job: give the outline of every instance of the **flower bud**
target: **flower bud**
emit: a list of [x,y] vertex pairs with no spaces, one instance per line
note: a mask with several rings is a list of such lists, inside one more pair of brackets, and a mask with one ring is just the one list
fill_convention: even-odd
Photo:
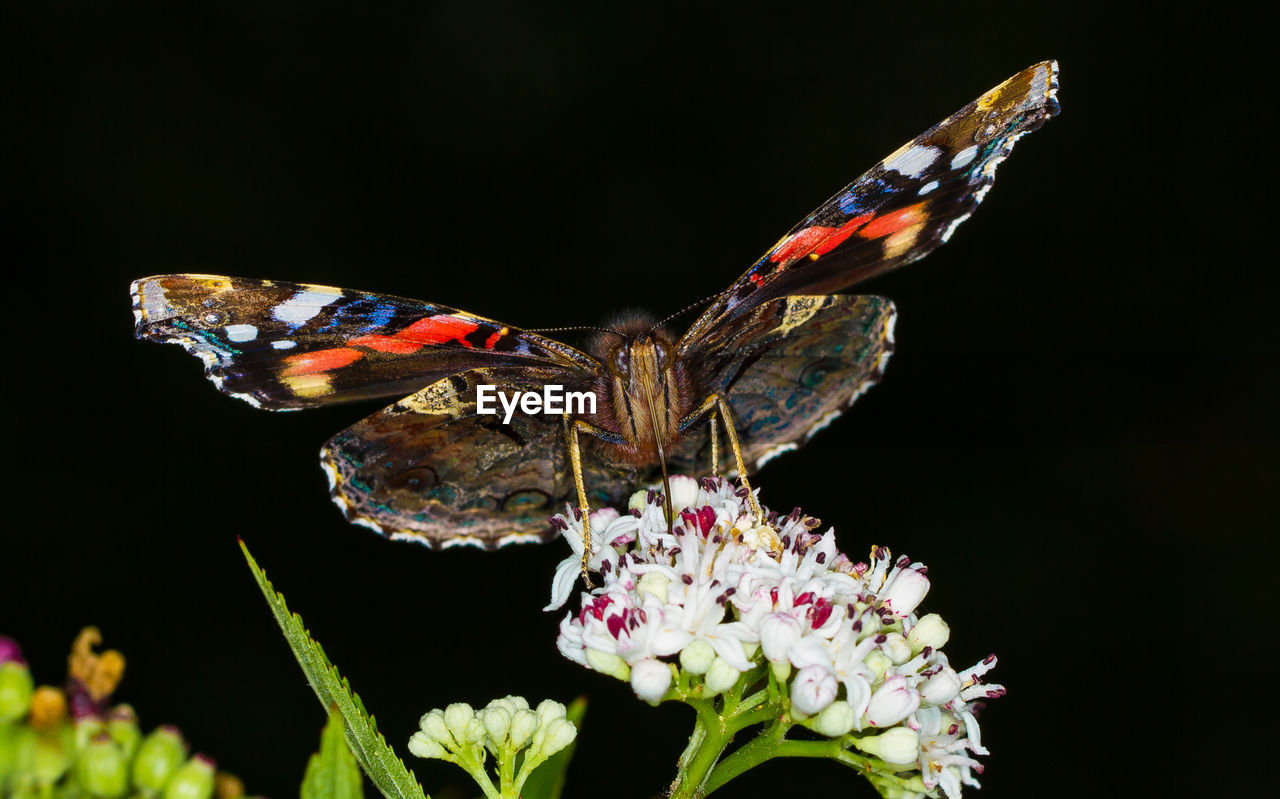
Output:
[[818,733],[833,738],[843,736],[852,730],[857,720],[857,714],[847,701],[836,700],[820,712],[815,719],[812,728]]
[[484,726],[489,740],[493,746],[498,747],[505,745],[510,730],[511,720],[511,713],[506,709],[499,706],[488,706],[477,713],[478,717]]
[[760,623],[761,646],[766,658],[773,663],[779,663],[787,660],[789,650],[801,637],[801,622],[791,615],[783,613],[771,613],[763,618]]
[[628,500],[628,509],[643,512],[647,505],[648,489],[642,489],[633,493]]
[[864,659],[864,663],[873,675],[873,682],[880,679],[893,664],[892,660],[886,653],[879,649],[875,649],[867,654]]
[[171,778],[185,759],[187,748],[177,728],[166,725],[158,728],[148,735],[141,741],[132,765],[133,784],[144,794],[153,795],[163,790]]
[[698,675],[706,674],[716,658],[716,654],[713,647],[703,639],[695,639],[680,652],[679,658],[681,666],[688,673]]
[[512,718],[509,735],[509,739],[512,746],[518,749],[526,746],[539,726],[539,718],[537,712],[524,708],[516,711]]
[[812,665],[799,670],[796,674],[791,690],[791,703],[794,708],[807,715],[818,713],[832,703],[837,694],[839,686],[835,676],[822,666]]
[[538,755],[543,758],[549,757],[562,749],[575,739],[577,731],[573,723],[565,718],[553,719],[545,728],[545,732]]
[[71,760],[73,739],[70,735],[42,734],[37,733],[29,771],[40,785],[52,785],[58,782],[71,766]]
[[29,711],[34,690],[34,683],[28,667],[17,659],[0,664],[0,724],[8,723],[25,717]]
[[670,580],[666,575],[656,571],[651,571],[642,575],[637,583],[637,593],[642,597],[647,594],[652,596],[660,602],[666,604],[668,597],[668,587]]
[[630,676],[630,669],[624,660],[616,654],[596,649],[587,648],[585,652],[587,663],[590,667],[597,671],[620,680],[628,680]]
[[915,652],[922,651],[926,646],[935,650],[939,649],[949,641],[949,626],[938,614],[933,613],[920,618],[907,635],[907,639]]
[[724,659],[717,656],[713,660],[705,675],[704,686],[709,694],[714,695],[724,692],[736,684],[742,673]]
[[917,569],[905,568],[896,571],[879,595],[879,599],[899,617],[906,617],[918,606],[928,592],[930,584],[928,578]]
[[770,669],[775,679],[779,683],[785,683],[791,673],[791,664],[789,660],[785,660],[778,662],[770,662]]
[[408,750],[417,757],[431,759],[448,759],[448,754],[442,745],[435,739],[421,730],[412,735],[408,743]]
[[129,787],[129,763],[120,747],[107,734],[102,733],[90,740],[80,754],[75,769],[77,783],[89,794],[106,799],[115,799],[125,794]]
[[896,632],[886,633],[886,639],[881,645],[881,649],[890,659],[893,665],[901,665],[910,660],[913,654],[911,647],[906,637]]
[[669,478],[671,495],[670,499],[673,512],[678,516],[681,511],[693,505],[697,498],[699,488],[698,481],[691,477],[684,475],[674,475]]
[[672,678],[670,667],[666,663],[652,659],[646,659],[638,662],[631,669],[630,681],[634,692],[640,698],[651,703],[655,703],[663,697],[670,686]]
[[920,688],[922,700],[929,705],[941,706],[949,702],[958,695],[962,687],[962,683],[957,673],[949,667],[945,667],[940,671],[929,678]]
[[201,754],[196,754],[177,770],[164,790],[163,799],[210,799],[213,794],[215,779],[215,766],[211,759]]
[[879,735],[865,737],[855,741],[855,746],[859,749],[892,764],[913,764],[918,760],[920,752],[919,739],[917,732],[906,727],[895,727]]
[[562,703],[549,699],[541,701],[536,709],[537,714],[541,724],[545,725],[556,719],[565,718],[567,714],[567,709]]
[[894,676],[886,680],[872,695],[866,714],[869,724],[879,727],[888,727],[902,720],[919,706],[920,694],[911,688],[903,676]]
[[[444,722],[454,741],[463,746],[474,742],[471,737],[475,734],[470,724],[477,720],[473,708],[465,703],[453,703],[445,708],[443,716]],[[483,727],[481,727],[481,735],[483,735]]]
[[113,709],[109,715],[107,723],[107,731],[112,740],[120,747],[127,762],[131,761],[140,744],[141,736],[135,713],[131,706],[122,704]]
[[0,664],[15,662],[25,665],[26,663],[20,646],[15,639],[7,636],[0,635]]

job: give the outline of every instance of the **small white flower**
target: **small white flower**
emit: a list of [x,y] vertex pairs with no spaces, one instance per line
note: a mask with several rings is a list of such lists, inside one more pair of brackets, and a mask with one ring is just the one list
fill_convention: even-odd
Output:
[[791,692],[792,705],[803,713],[811,715],[819,712],[832,703],[836,697],[839,686],[835,676],[820,666],[810,666],[800,670],[796,675]]
[[[729,481],[712,477],[699,483],[679,475],[671,480],[671,497],[677,516],[670,531],[658,491],[650,489],[631,495],[626,516],[598,511],[592,517],[593,542],[590,562],[603,584],[580,595],[580,609],[563,618],[556,644],[566,658],[629,683],[638,697],[653,703],[692,690],[705,699],[722,694],[745,679],[759,691],[767,668],[795,717],[816,733],[837,739],[872,728],[880,734],[861,738],[863,749],[896,766],[895,774],[920,768],[903,791],[943,792],[953,799],[981,768],[971,755],[985,754],[972,704],[1004,693],[1004,687],[981,682],[995,662],[994,656],[957,673],[942,651],[951,631],[938,614],[914,615],[931,587],[923,565],[874,546],[866,562],[855,562],[837,549],[833,530],[817,533],[818,522],[798,511],[759,519]],[[553,518],[575,552],[556,569],[552,607],[567,603],[579,572],[583,525],[571,513]],[[514,741],[522,721],[513,709],[508,736]]]
[[638,697],[650,702],[656,702],[663,697],[671,684],[672,677],[670,666],[660,661],[651,659],[647,659],[634,664],[631,669],[631,685]]
[[865,714],[869,724],[878,727],[888,727],[904,719],[918,707],[920,702],[920,693],[910,687],[906,677],[894,676],[885,680],[872,696]]

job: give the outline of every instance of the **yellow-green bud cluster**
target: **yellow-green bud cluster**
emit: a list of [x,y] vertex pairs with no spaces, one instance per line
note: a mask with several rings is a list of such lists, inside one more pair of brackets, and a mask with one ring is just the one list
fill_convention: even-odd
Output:
[[532,771],[575,739],[577,731],[572,721],[566,718],[565,705],[546,699],[533,709],[524,697],[509,696],[492,701],[479,711],[464,703],[455,703],[442,710],[432,710],[421,717],[419,730],[409,739],[408,748],[417,757],[447,760],[466,770],[483,787],[494,784],[485,768],[487,755],[493,755],[503,797],[519,790]]
[[33,698],[38,705],[40,692],[60,695],[54,688],[36,690],[30,671],[11,640],[0,637],[0,655],[11,654],[11,659],[0,663],[0,799],[39,799],[52,796],[91,799],[214,799],[215,772],[213,761],[200,754],[189,756],[188,748],[177,728],[163,725],[144,737],[131,706],[118,704],[104,719],[92,715],[74,721],[60,713],[50,719],[33,710]]

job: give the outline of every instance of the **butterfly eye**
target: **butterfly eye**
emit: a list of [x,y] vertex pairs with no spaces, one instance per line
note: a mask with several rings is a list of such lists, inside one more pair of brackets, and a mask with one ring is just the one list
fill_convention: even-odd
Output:
[[614,369],[621,374],[627,374],[629,367],[629,348],[623,345],[614,351],[613,360]]

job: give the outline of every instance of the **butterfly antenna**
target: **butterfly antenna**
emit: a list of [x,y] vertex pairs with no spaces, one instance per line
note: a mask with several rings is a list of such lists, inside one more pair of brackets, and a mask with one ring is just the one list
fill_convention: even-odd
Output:
[[591,331],[607,333],[623,337],[623,334],[615,330],[592,326],[581,325],[579,326],[573,326],[549,328],[533,328],[525,329],[524,332],[539,333],[552,333],[576,331]]
[[663,326],[674,319],[692,310],[708,304],[729,293],[733,287],[731,287],[699,300],[684,307],[665,318],[655,323],[646,333],[650,334],[656,329]]

